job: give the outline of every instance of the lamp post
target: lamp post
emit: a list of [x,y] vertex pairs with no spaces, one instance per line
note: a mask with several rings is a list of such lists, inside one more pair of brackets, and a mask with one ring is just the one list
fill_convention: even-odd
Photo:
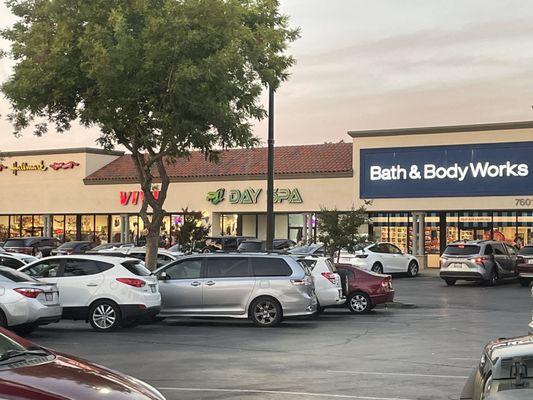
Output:
[[275,229],[274,206],[274,89],[272,85],[269,85],[269,102],[268,125],[268,162],[267,185],[267,239],[266,248],[268,252],[273,250],[274,231]]

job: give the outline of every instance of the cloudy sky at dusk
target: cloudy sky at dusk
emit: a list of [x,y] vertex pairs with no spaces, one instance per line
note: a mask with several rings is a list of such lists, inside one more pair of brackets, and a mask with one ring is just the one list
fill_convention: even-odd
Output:
[[[370,2],[362,0],[281,0],[283,12],[291,16],[293,25],[301,27],[302,38],[292,45],[291,52],[299,62],[292,70],[292,78],[278,91],[276,99],[276,144],[281,145],[346,140],[348,130],[496,122],[519,120],[533,120],[533,24],[533,3],[520,0],[383,0]],[[29,134],[14,139],[9,123],[4,118],[10,107],[3,97],[0,101],[0,150],[93,146],[98,133],[96,129],[85,129],[75,126],[70,133],[61,135],[52,133],[43,138],[34,138]],[[15,20],[2,3],[0,7],[0,26],[5,27]],[[0,81],[6,80],[10,73],[10,62],[3,60],[0,64]],[[256,124],[256,135],[266,137],[266,122]],[[7,48],[7,42],[0,42],[1,48]]]

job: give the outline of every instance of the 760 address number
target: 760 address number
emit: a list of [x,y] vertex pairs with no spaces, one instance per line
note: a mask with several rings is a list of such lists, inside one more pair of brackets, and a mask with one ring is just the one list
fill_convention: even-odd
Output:
[[528,207],[533,205],[533,198],[515,198],[515,206],[519,206]]

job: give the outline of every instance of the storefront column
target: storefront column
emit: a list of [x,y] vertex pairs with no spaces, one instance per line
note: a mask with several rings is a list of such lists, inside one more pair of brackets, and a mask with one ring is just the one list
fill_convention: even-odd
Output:
[[418,254],[418,247],[419,227],[417,213],[412,213],[413,232],[412,251],[412,255],[417,256]]
[[421,269],[426,268],[427,262],[426,263],[425,246],[425,213],[421,212],[416,212],[412,214],[413,226],[413,245],[412,254],[418,259],[419,265]]
[[121,214],[121,242],[124,243],[129,243],[130,241],[129,228],[129,215],[125,214]]
[[304,214],[303,216],[304,220],[304,226],[302,238],[303,243],[307,244],[308,242],[308,227],[310,223],[308,214]]
[[43,218],[43,236],[48,237],[52,237],[52,216],[50,215],[44,215]]

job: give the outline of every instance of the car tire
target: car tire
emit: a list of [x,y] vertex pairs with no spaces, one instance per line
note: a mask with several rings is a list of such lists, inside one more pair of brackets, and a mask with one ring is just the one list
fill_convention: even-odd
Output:
[[521,286],[526,287],[530,286],[531,280],[529,279],[523,278],[519,278],[519,282]]
[[409,277],[413,278],[417,276],[419,272],[419,266],[417,262],[418,261],[413,260],[409,262],[407,273]]
[[493,267],[489,278],[486,282],[487,285],[492,287],[493,286],[497,285],[499,281],[499,277],[495,267]]
[[454,286],[456,284],[456,280],[454,279],[445,279],[445,282],[447,286]]
[[26,324],[28,325],[24,325],[16,327],[12,329],[16,334],[20,336],[24,336],[30,334],[35,331],[38,327],[38,325],[32,324]]
[[249,317],[256,326],[263,327],[274,327],[280,324],[282,320],[282,308],[278,301],[271,297],[259,297],[252,302],[249,309]]
[[347,305],[350,311],[355,314],[364,314],[370,312],[373,307],[370,297],[366,293],[362,292],[355,292],[350,295],[347,301]]
[[89,310],[89,321],[93,329],[99,332],[107,332],[115,330],[120,326],[122,322],[120,310],[117,304],[109,300],[101,300],[94,303]]
[[4,328],[8,328],[7,321],[7,319],[3,311],[1,309],[0,311],[0,327]]
[[383,274],[383,265],[379,262],[375,262],[377,263],[374,263],[371,269],[371,271],[379,274]]

